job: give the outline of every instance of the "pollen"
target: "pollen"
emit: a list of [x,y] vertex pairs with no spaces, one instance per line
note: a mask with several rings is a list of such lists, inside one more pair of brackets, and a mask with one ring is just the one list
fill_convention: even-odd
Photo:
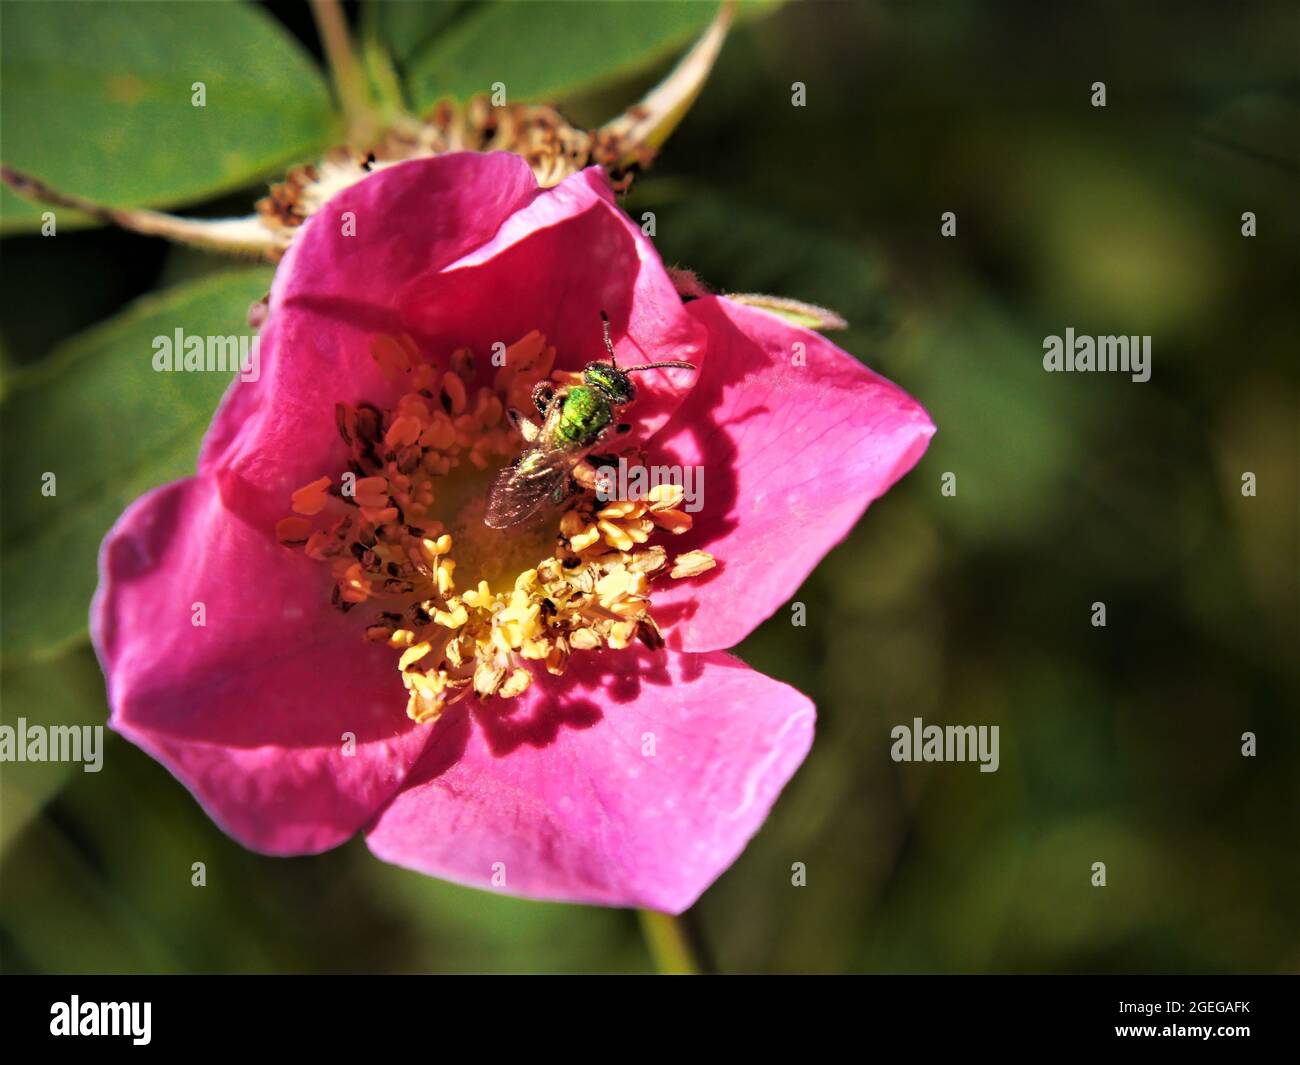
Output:
[[682,501],[684,493],[680,485],[660,484],[650,491],[644,500],[625,500],[613,501],[601,506],[593,500],[589,502],[580,501],[563,515],[560,525],[560,532],[570,550],[579,554],[599,544],[625,552],[647,543],[656,530],[663,530],[675,535],[688,531],[693,525],[692,516],[676,508]]
[[679,555],[675,560],[669,575],[674,579],[680,579],[699,575],[716,567],[717,563],[713,556],[707,552],[700,550],[696,550]]
[[661,484],[636,501],[598,497],[592,471],[576,466],[568,496],[524,528],[499,531],[484,524],[487,495],[495,475],[527,446],[506,411],[532,412],[534,387],[546,380],[558,389],[573,383],[573,375],[555,372],[556,351],[536,329],[485,358],[465,349],[452,352],[443,369],[432,363],[409,336],[376,336],[368,351],[399,398],[386,409],[365,402],[336,404],[335,423],[350,456],[345,467],[296,489],[289,500],[291,514],[276,524],[277,539],[327,568],[330,600],[342,612],[359,611],[358,640],[388,644],[408,696],[407,715],[418,723],[434,723],[449,705],[472,695],[479,700],[518,698],[541,672],[562,676],[574,653],[664,646],[663,634],[650,609],[655,580],[694,576],[717,565],[711,555],[697,549],[670,559],[662,539],[682,534],[693,526],[679,485]]

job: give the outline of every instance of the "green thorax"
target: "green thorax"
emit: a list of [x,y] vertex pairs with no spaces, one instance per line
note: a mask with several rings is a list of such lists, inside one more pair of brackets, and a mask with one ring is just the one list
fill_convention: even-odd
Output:
[[608,399],[597,390],[583,385],[570,387],[564,397],[555,431],[556,440],[565,445],[585,447],[595,443],[600,434],[612,421],[612,410]]

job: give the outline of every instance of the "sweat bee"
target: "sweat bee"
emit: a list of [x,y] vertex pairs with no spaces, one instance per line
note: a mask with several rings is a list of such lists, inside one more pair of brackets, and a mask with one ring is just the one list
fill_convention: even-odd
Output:
[[523,524],[546,505],[560,505],[570,493],[573,471],[604,439],[630,431],[630,425],[616,423],[616,415],[635,400],[636,391],[629,374],[660,368],[697,369],[692,363],[680,361],[658,362],[620,369],[617,365],[606,313],[601,311],[604,345],[610,361],[590,361],[582,371],[583,384],[559,387],[545,381],[536,384],[531,397],[541,419],[540,425],[514,409],[507,412],[528,445],[518,458],[498,474],[489,493],[485,524],[494,529],[509,529]]

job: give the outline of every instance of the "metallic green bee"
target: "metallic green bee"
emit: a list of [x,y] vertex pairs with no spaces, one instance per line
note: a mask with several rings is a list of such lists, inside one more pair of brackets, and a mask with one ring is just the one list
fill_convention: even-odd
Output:
[[573,471],[604,439],[631,431],[631,425],[614,423],[616,415],[635,400],[636,390],[628,374],[659,368],[697,369],[692,363],[675,361],[660,362],[618,369],[606,314],[602,311],[604,343],[610,362],[591,361],[583,368],[583,384],[557,388],[544,380],[533,389],[532,399],[542,420],[540,425],[515,410],[507,412],[529,446],[514,462],[499,473],[490,490],[485,525],[499,530],[522,525],[545,505],[559,505],[571,493]]

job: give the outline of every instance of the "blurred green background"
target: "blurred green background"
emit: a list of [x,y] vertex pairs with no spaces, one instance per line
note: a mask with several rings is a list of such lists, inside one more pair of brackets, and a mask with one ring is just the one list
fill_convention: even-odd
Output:
[[[1297,251],[1300,235],[1297,10],[1293,4],[975,4],[801,3],[744,12],[700,101],[625,203],[635,217],[654,210],[661,254],[721,290],[775,292],[836,308],[852,325],[833,339],[922,400],[940,429],[927,455],[799,590],[809,624],[793,629],[782,611],[738,650],[747,662],[810,693],[820,709],[817,743],[756,840],[687,917],[709,966],[722,971],[1088,972],[1295,971],[1300,965],[1300,727],[1297,723]],[[317,858],[260,858],[226,839],[160,765],[110,733],[101,774],[48,765],[0,766],[0,967],[6,972],[649,971],[653,965],[633,913],[514,900],[446,885],[375,861],[359,841]],[[119,232],[61,224],[57,240],[30,233],[31,209],[5,198],[0,337],[4,369],[4,721],[104,721],[103,684],[83,632],[96,543],[126,499],[189,469],[221,382],[175,397],[143,385],[139,340],[159,319],[238,323],[268,274]],[[2,157],[86,196],[240,214],[277,174],[335,137],[316,35],[306,5],[3,3]],[[654,81],[713,14],[709,4],[385,4],[347,8],[421,103],[513,77],[587,127],[614,115]],[[913,719],[1001,726],[1001,769],[892,763],[888,731]],[[1043,373],[1042,338],[1070,326],[1085,334],[1152,334],[1152,379]],[[59,488],[76,508],[46,527],[23,482],[58,447],[94,453]],[[235,103],[194,114],[158,100],[202,77]],[[189,887],[192,862],[206,862],[208,887]],[[939,235],[943,211],[957,212],[957,237]],[[1090,886],[1092,862],[1107,863],[1107,887]],[[1241,236],[1241,212],[1256,212],[1258,236]],[[1241,757],[1242,732],[1258,735],[1257,757]],[[1107,107],[1091,107],[1092,82],[1106,82]],[[1093,602],[1106,602],[1107,627],[1089,624]],[[807,887],[791,886],[791,863],[806,863]],[[790,106],[793,82],[806,84],[806,107]],[[939,494],[943,473],[956,473],[956,497]],[[1239,491],[1245,471],[1259,479],[1254,499]]]

